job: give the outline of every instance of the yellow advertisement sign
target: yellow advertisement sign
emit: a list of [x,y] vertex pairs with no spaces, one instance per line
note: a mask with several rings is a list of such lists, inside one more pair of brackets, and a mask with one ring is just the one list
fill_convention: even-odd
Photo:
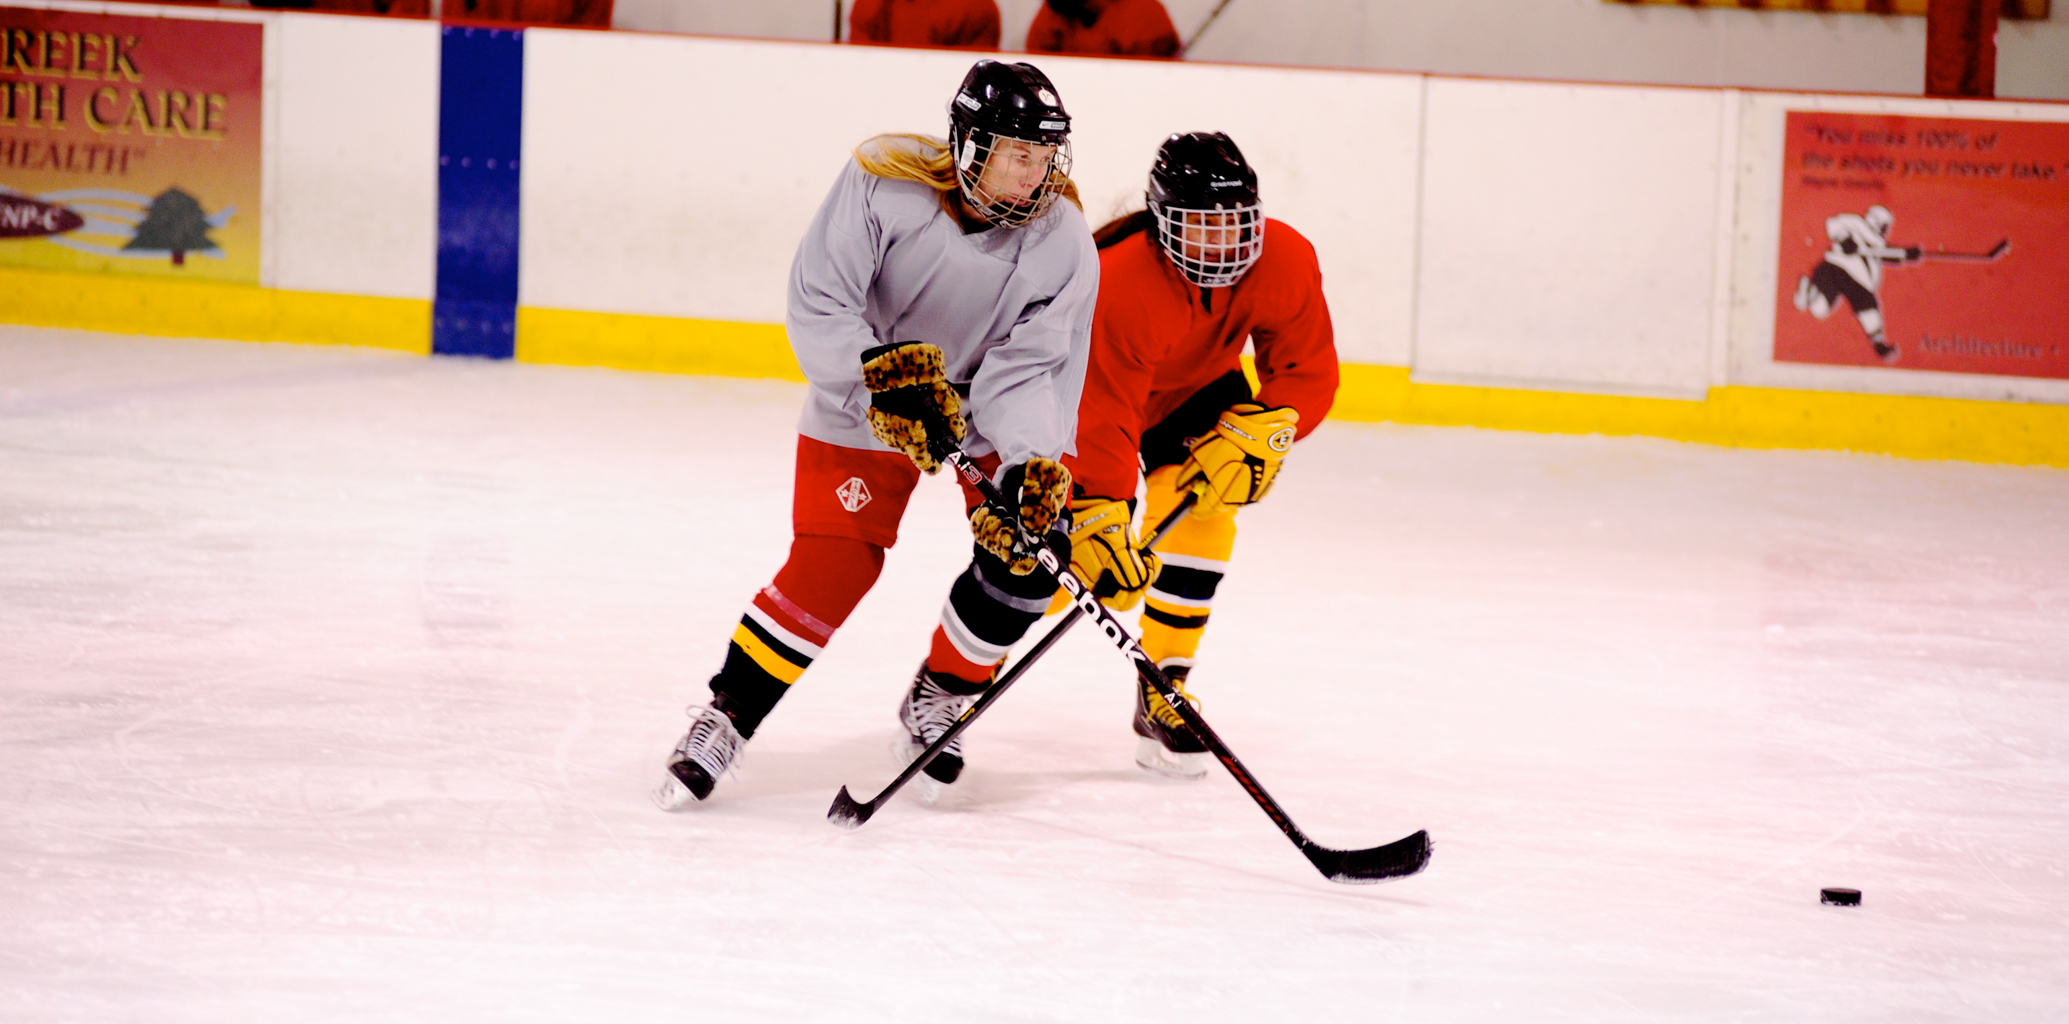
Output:
[[259,283],[261,233],[262,24],[134,17],[0,7],[0,265]]

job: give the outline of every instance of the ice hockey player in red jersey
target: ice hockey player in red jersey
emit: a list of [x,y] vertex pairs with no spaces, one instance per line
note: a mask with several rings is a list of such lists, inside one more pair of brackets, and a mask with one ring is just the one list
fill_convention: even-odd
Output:
[[[987,686],[997,664],[1048,606],[1057,586],[1017,540],[1023,531],[1064,557],[1069,475],[1059,460],[1071,444],[1081,395],[1098,274],[1097,254],[1069,179],[1069,118],[1047,77],[1031,65],[980,60],[950,102],[950,139],[882,135],[857,150],[808,228],[792,264],[786,330],[809,385],[799,428],[790,556],[771,584],[755,595],[731,638],[723,667],[710,681],[711,702],[690,707],[691,727],[672,753],[654,799],[669,811],[706,798],[763,720],[818,655],[876,579],[920,474],[938,469],[930,440],[952,440],[987,469],[1012,508],[996,514],[965,486],[976,543],[971,564],[953,583],[927,655],[898,711],[914,754],[939,738]],[[949,744],[925,769],[937,783],[953,782],[963,766],[959,742]]]
[[[1226,134],[1190,133],[1170,136],[1159,149],[1149,177],[1146,208],[1099,229],[1101,278],[1075,458],[1066,461],[1073,472],[1073,569],[1111,606],[1124,609],[1144,600],[1142,648],[1184,692],[1214,598],[1234,546],[1238,510],[1267,496],[1293,442],[1315,429],[1331,407],[1339,381],[1332,325],[1313,246],[1292,228],[1262,215],[1256,174]],[[1160,695],[1138,681],[1138,764],[1155,772],[1188,779],[1206,774],[1212,758]],[[1191,491],[1198,503],[1151,555],[1130,522],[1139,468],[1147,477],[1146,523],[1158,523]],[[1254,394],[1239,362],[1246,340],[1253,344],[1259,386]]]

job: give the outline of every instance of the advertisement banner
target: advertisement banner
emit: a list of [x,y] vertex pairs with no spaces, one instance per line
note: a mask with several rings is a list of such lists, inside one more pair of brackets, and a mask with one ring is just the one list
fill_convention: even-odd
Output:
[[119,16],[0,7],[0,265],[258,283],[260,263],[262,24]]
[[1780,361],[2069,379],[2069,124],[1794,111],[1787,116],[1774,357]]

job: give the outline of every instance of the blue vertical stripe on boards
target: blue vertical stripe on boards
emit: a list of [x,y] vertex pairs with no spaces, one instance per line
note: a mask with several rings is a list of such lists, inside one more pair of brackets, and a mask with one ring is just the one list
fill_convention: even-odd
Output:
[[439,135],[438,244],[432,351],[437,354],[512,358],[519,260],[519,158],[521,150],[523,82],[523,30],[447,26],[443,27]]

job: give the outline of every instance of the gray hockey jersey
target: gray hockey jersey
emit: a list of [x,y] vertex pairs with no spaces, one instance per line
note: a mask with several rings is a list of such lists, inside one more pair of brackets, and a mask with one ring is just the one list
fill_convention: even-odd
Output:
[[1058,199],[1039,220],[1017,229],[993,228],[967,236],[927,185],[872,176],[851,159],[813,219],[796,252],[790,278],[786,326],[791,345],[810,386],[798,430],[807,437],[843,447],[890,451],[871,434],[865,416],[870,396],[861,381],[860,354],[874,345],[915,340],[942,348],[949,378],[966,393],[965,414],[971,430],[962,447],[973,456],[996,451],[1006,468],[1037,455],[1054,458],[1074,448],[1077,409],[1086,369],[1099,270],[1097,252],[1082,214],[1070,201]]

